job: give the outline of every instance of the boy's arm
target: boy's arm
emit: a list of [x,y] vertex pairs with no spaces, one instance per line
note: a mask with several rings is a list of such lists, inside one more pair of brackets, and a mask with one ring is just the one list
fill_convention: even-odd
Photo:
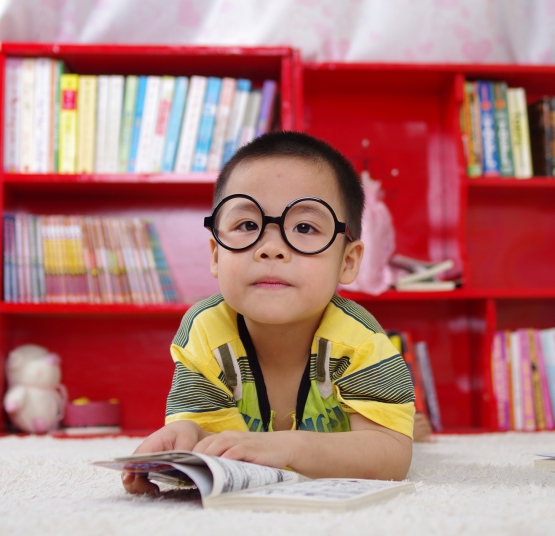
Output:
[[401,480],[406,477],[412,457],[412,440],[403,434],[393,431],[375,423],[358,414],[351,414],[351,431],[339,433],[321,433],[306,431],[288,431],[265,433],[225,432],[202,439],[193,450],[198,452],[283,468],[287,466],[302,474],[312,478],[336,477],[392,480]]

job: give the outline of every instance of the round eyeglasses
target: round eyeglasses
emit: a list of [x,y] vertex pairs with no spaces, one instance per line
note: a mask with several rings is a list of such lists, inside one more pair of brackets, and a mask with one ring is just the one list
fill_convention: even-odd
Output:
[[281,216],[266,216],[260,204],[250,196],[243,194],[234,194],[223,199],[215,208],[211,216],[204,219],[204,226],[211,231],[216,241],[224,248],[233,251],[243,251],[253,246],[263,235],[266,225],[275,224],[279,226],[282,238],[290,248],[299,253],[307,255],[314,255],[322,252],[331,246],[338,234],[345,234],[348,239],[352,241],[345,223],[339,222],[332,208],[323,200],[313,197],[304,197],[296,199],[287,205]]

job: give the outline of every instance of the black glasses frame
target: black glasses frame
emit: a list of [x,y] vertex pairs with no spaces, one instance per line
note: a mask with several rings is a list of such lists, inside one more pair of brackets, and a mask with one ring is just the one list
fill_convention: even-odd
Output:
[[[286,206],[281,216],[274,217],[266,215],[260,204],[253,198],[245,194],[233,194],[222,199],[214,209],[212,215],[204,218],[204,227],[210,230],[218,244],[230,251],[243,251],[251,248],[260,240],[263,235],[265,229],[268,224],[275,224],[279,226],[281,235],[286,244],[295,252],[305,255],[315,255],[324,251],[330,247],[335,240],[338,234],[344,234],[349,241],[353,241],[346,224],[338,220],[335,213],[330,205],[320,198],[312,197],[302,197],[294,200]],[[298,249],[291,244],[287,238],[283,223],[288,212],[293,206],[303,201],[314,201],[324,205],[330,212],[335,222],[334,234],[328,244],[316,251],[312,252],[305,252]],[[223,243],[219,238],[216,231],[213,226],[217,213],[224,203],[233,198],[243,198],[253,202],[257,206],[261,213],[262,217],[262,225],[258,236],[252,244],[243,248],[232,248]]]

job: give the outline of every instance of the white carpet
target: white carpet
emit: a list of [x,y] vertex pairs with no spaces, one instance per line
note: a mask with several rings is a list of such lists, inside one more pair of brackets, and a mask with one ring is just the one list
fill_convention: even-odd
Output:
[[402,534],[419,535],[555,535],[555,473],[535,473],[533,466],[534,452],[555,452],[555,432],[529,434],[440,435],[435,443],[414,445],[414,456],[409,478],[416,483],[418,493],[403,496],[347,514],[312,513],[308,514],[263,513],[203,510],[198,502],[187,502],[182,499],[134,497],[124,493],[118,472],[90,466],[87,462],[129,454],[140,443],[140,438],[87,439],[55,439],[48,437],[0,437],[0,536],[35,535],[77,536],[86,535],[204,535],[221,534],[226,536],[273,535],[398,535]]

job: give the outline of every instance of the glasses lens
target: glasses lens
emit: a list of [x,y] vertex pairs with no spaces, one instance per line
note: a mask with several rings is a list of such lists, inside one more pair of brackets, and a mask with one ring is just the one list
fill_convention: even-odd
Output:
[[332,241],[335,231],[335,220],[330,210],[324,205],[316,201],[309,200],[305,200],[297,203],[290,208],[286,215],[284,223],[285,233],[290,244],[299,251],[307,253],[313,253],[325,247]]
[[232,249],[241,249],[251,246],[258,238],[262,228],[262,214],[259,208],[255,203],[248,199],[239,197],[230,199],[221,205],[215,216],[214,227],[214,232],[222,243],[226,246]]

